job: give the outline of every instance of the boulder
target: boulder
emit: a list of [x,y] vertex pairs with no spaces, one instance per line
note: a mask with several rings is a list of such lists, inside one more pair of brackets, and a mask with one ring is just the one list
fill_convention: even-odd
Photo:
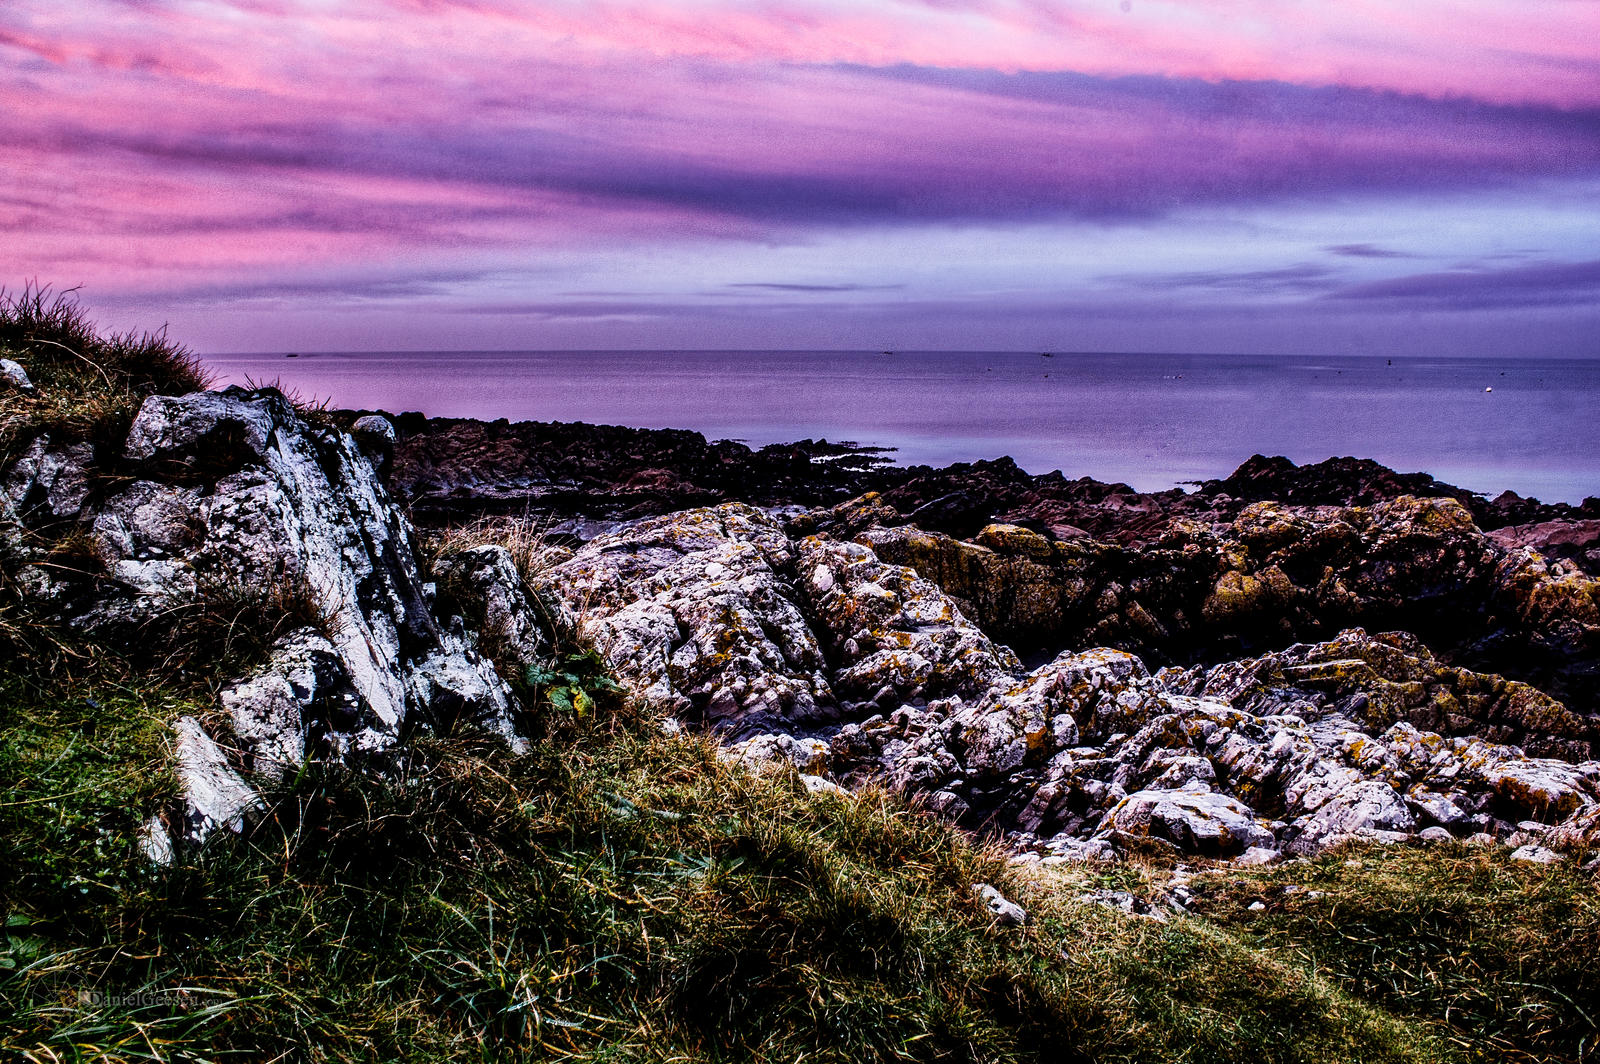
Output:
[[1273,847],[1274,837],[1269,825],[1236,799],[1209,791],[1183,789],[1142,791],[1126,796],[1106,817],[1106,826],[1115,833],[1131,840],[1153,839],[1171,843],[1183,852],[1215,856],[1237,855],[1252,847]]
[[751,506],[730,504],[645,521],[590,541],[570,559],[543,574],[538,584],[577,618],[577,627],[637,696],[674,715],[699,720],[734,735],[838,719],[838,710],[823,651],[796,601],[798,597],[789,577],[796,554],[776,520]]
[[23,366],[11,359],[0,358],[0,392],[13,391],[29,397],[36,394],[36,389]]

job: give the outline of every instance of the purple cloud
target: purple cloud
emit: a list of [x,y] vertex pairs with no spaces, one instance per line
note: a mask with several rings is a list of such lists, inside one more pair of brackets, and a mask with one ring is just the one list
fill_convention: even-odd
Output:
[[1547,263],[1495,270],[1455,271],[1418,274],[1354,285],[1329,293],[1329,299],[1353,301],[1381,301],[1439,309],[1477,309],[1539,307],[1600,303],[1600,260],[1571,263]]

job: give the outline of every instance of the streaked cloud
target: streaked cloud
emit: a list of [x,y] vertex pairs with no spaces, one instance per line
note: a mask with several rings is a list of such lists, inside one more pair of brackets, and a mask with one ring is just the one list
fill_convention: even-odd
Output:
[[[1600,5],[1563,0],[1419,0],[1410,4],[1287,5],[1273,0],[1079,0],[652,0],[84,0],[11,0],[0,11],[0,223],[19,276],[86,284],[89,299],[132,311],[310,302],[345,315],[402,307],[599,322],[676,316],[726,325],[724,312],[762,315],[763,300],[837,314],[844,343],[877,292],[957,324],[976,346],[993,323],[975,308],[1079,304],[1145,315],[1153,298],[1170,311],[1214,300],[1281,313],[1302,304],[1482,309],[1583,306],[1595,293],[1578,275],[1597,225],[1547,226],[1573,200],[1600,205]],[[1426,231],[1402,224],[1419,202],[1454,205]],[[1454,270],[1515,249],[1540,248],[1500,270]],[[938,232],[941,260],[920,253]]]

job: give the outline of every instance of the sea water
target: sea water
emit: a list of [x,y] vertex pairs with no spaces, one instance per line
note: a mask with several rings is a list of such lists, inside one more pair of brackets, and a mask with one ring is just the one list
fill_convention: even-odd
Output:
[[1426,471],[1439,479],[1491,495],[1509,489],[1548,501],[1578,502],[1600,489],[1600,359],[1514,359],[1339,356],[1335,357],[1005,352],[615,351],[296,353],[206,356],[223,383],[270,383],[336,406],[486,419],[577,421],[648,428],[685,428],[754,445],[818,437],[892,449],[896,462],[942,464],[1008,455],[1030,473],[1054,470],[1153,490],[1225,475],[1252,454],[1284,455],[1299,463],[1346,455],[1371,458],[1401,471]]

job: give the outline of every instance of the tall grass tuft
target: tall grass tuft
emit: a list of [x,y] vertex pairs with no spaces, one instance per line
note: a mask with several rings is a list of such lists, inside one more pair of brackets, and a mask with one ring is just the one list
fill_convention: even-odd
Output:
[[138,394],[180,394],[206,388],[211,379],[194,354],[167,338],[165,330],[101,334],[83,309],[74,289],[56,293],[50,286],[29,283],[16,293],[0,289],[0,349],[22,362],[37,387],[44,388],[88,380],[110,392]]

